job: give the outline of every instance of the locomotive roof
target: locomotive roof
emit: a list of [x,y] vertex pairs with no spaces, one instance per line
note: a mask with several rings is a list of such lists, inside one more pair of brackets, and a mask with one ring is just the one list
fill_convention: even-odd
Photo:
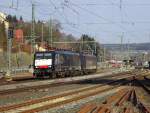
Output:
[[67,54],[79,54],[79,53],[74,51],[70,51],[58,50],[52,50],[48,51],[39,51],[35,53],[45,53],[52,52],[61,53],[64,54],[62,53]]
[[[66,51],[62,50],[52,50],[48,51],[39,51],[35,53],[44,53],[53,52],[65,54],[78,54],[78,55],[81,53],[77,52],[73,51],[69,51],[65,50]],[[81,54],[84,56],[90,56],[97,57],[95,55],[82,53]]]
[[78,54],[79,56],[79,53],[78,52],[70,51],[55,51],[56,53],[67,54]]

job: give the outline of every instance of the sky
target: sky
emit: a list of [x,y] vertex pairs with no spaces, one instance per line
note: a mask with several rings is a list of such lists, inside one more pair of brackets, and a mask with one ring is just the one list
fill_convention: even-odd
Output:
[[[62,25],[62,31],[68,34],[72,34],[76,37],[80,37],[83,34],[87,34],[93,37],[95,37],[95,39],[101,43],[121,43],[121,37],[123,37],[123,43],[139,43],[150,42],[150,17],[149,13],[150,9],[150,0],[18,0],[18,8],[17,5],[17,0],[4,0],[0,0],[0,12],[2,12],[8,14],[13,14],[18,16],[23,16],[24,20],[30,21],[32,16],[31,15],[32,3],[36,4],[35,5],[35,16],[36,20],[48,21],[50,18],[55,19],[57,19]],[[13,7],[15,9],[9,8],[13,6]],[[12,6],[12,1],[13,1],[13,5]]]

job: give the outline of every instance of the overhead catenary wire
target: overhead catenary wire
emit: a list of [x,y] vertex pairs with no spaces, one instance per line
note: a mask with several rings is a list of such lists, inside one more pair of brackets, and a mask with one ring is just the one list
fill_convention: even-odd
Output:
[[[70,4],[74,4],[74,6],[85,11],[94,16],[107,22],[113,23],[113,21],[110,20],[104,17],[97,14],[96,13],[89,10],[83,7],[76,5],[73,3]],[[127,33],[134,37],[139,37],[129,31],[123,26],[119,24],[115,24],[115,22],[114,25],[115,25],[122,29],[123,30],[129,32]]]
[[[135,35],[138,34],[134,32],[134,33],[128,29],[126,25],[136,26],[133,24],[149,24],[150,22],[147,20],[132,20],[130,19],[131,17],[129,18],[129,22],[128,20],[123,20],[122,23],[119,19],[119,21],[116,20],[115,22],[111,20],[108,18],[110,21],[111,22],[106,21],[98,22],[79,22],[81,23],[72,22],[69,20],[68,15],[67,15],[63,13],[67,13],[62,11],[61,11],[61,7],[57,6],[56,5],[58,4],[53,1],[52,1],[55,5],[54,9],[60,10],[58,11],[57,12],[58,16],[61,16],[61,18],[65,20],[67,22],[62,22],[62,24],[66,24],[66,26],[81,32],[83,31],[77,28],[79,28],[79,24],[92,25],[93,25],[93,26],[97,24],[97,26],[96,27],[102,24],[109,24],[106,26],[112,26],[112,24],[113,24],[119,28],[121,28],[118,26],[120,26],[124,27],[118,30],[123,30],[119,32],[124,32],[129,34],[130,36],[135,37],[140,37]],[[96,3],[92,2],[86,3],[82,3],[80,4],[76,2],[77,3],[73,3],[75,4],[81,7],[85,8],[84,5],[84,4],[88,6],[93,5],[98,6],[98,5],[102,6],[105,5],[119,7],[119,3],[116,3],[119,1],[106,0],[111,2],[107,3],[104,2],[100,3]],[[43,2],[36,1],[37,3],[36,2],[37,8],[35,9],[38,9],[38,12],[35,12],[40,14],[44,15],[40,12],[47,13],[45,12],[49,10],[44,10],[43,12],[43,9],[48,9],[47,8],[47,5],[49,8],[49,4],[47,4]],[[74,13],[77,12],[80,14],[80,12],[78,8],[73,6],[72,3],[68,3],[66,7],[67,8],[71,11],[73,12],[73,10],[71,10],[72,9],[75,9]],[[129,6],[144,5],[144,4],[147,5],[147,4],[143,2],[144,3],[122,3],[122,8],[123,8],[129,5]],[[106,19],[108,19],[103,16],[104,15],[96,14],[103,17]],[[40,6],[45,6],[42,10]],[[41,17],[46,19],[46,16]],[[121,12],[125,14],[123,15],[126,15],[125,12]],[[92,10],[88,9],[89,10],[92,12],[93,12]],[[128,18],[129,16],[124,16]],[[101,29],[105,29],[107,28],[103,28]],[[93,28],[91,27],[90,27],[91,29]],[[89,32],[94,32],[92,31],[91,31]],[[100,19],[99,16],[98,18]],[[49,11],[51,11],[50,9]],[[27,16],[26,14],[25,16]],[[81,14],[80,16],[82,16]],[[61,12],[61,15],[60,14]],[[40,16],[39,17],[40,19]]]
[[[80,34],[83,34],[81,31],[76,28],[75,28],[73,24],[72,25],[70,21],[69,23],[69,21],[63,13],[61,12],[60,11],[57,7],[53,2],[52,0],[49,0],[51,4],[51,6],[52,6],[56,9],[58,14],[62,17],[63,17],[67,24],[65,25],[70,25],[68,27],[72,29],[74,29],[74,31]],[[65,29],[66,29],[66,28],[65,27]]]
[[[103,6],[107,7],[105,6],[111,7],[109,6],[113,7],[111,6],[116,7],[118,7],[120,5],[117,3],[110,2],[112,3],[86,3],[82,4],[74,3],[69,5],[73,5],[84,6],[94,6],[105,7]],[[132,4],[134,3],[130,4],[132,3],[128,4],[127,3],[125,4],[126,3],[122,4],[122,6],[131,7],[135,6],[138,7],[136,6],[141,7],[150,7],[150,3],[136,3]]]
[[[138,37],[138,35],[136,35],[130,31],[125,28],[125,27],[121,25],[119,25],[123,23],[124,24],[129,24],[133,25],[133,22],[129,23],[130,22],[124,22],[124,21],[121,23],[117,22],[119,23],[114,23],[110,20],[105,18],[105,17],[98,15],[91,11],[91,12],[89,11],[87,11],[88,9],[86,11],[89,13],[90,12],[90,14],[98,17],[99,18],[104,19],[102,20],[108,21],[109,25],[110,23],[115,25],[116,26],[117,26],[123,30],[122,32],[128,33],[131,37]],[[79,6],[81,8],[84,10],[85,10],[84,8]],[[69,3],[69,5],[71,4],[75,4],[73,3]],[[113,5],[113,2],[112,3]],[[82,23],[81,22],[81,24],[82,24]]]

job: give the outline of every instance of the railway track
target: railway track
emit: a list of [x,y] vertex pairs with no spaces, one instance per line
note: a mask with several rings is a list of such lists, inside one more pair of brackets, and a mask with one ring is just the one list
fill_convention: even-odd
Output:
[[[82,107],[78,113],[90,113],[88,112],[93,113],[113,113],[113,111],[119,112],[120,110],[120,113],[136,113],[134,112],[134,108],[133,106],[137,106],[137,105],[139,106],[139,103],[141,103],[138,99],[138,97],[137,97],[134,89],[132,88],[125,88],[119,91],[115,94],[107,98],[102,104],[98,105],[91,104],[87,104],[83,107]],[[149,113],[148,111],[149,109],[142,104],[140,104],[140,106],[142,106],[143,106],[142,110],[141,107],[140,107],[141,112],[144,113]],[[134,105],[132,106],[125,106],[125,103],[126,105],[128,101],[129,102],[133,104]]]
[[[139,85],[149,94],[150,94],[150,88],[149,88],[139,80],[136,78],[133,80]],[[150,82],[150,80],[146,80],[148,79],[145,80]]]
[[[136,78],[134,80],[137,84],[138,85],[142,88],[144,89],[144,90],[148,95],[150,98],[150,89],[149,85],[150,87],[150,79],[149,79],[145,77],[144,78],[144,82],[139,80],[140,79]],[[137,105],[138,107],[142,113],[150,113],[150,104],[149,106],[145,105],[143,101],[141,100],[140,96],[137,96],[137,102],[138,100]],[[149,84],[144,84],[145,82],[149,83]]]
[[[19,78],[16,78],[12,80],[14,81],[2,83],[0,85],[5,85],[9,84],[9,85],[13,84],[17,84],[29,82],[39,81],[48,80],[49,78],[46,79],[47,78],[44,79],[40,78],[42,79],[38,78],[28,78],[23,77]],[[119,73],[113,74],[117,76],[118,75],[127,73],[126,74],[131,73],[129,72],[121,72]],[[96,74],[101,74],[99,73],[100,72],[96,73],[91,74],[91,75]],[[51,79],[59,79],[57,78],[50,78]],[[109,77],[113,75],[109,75],[108,77]],[[81,75],[77,76],[77,77],[81,77],[79,76]],[[86,76],[86,75],[85,74],[85,76]],[[72,75],[72,77],[73,77],[73,76]],[[68,76],[68,78],[69,78],[69,77]]]
[[[47,79],[42,79],[30,78],[22,77],[20,78],[14,78],[13,81],[9,82],[5,82],[7,81],[3,82],[5,83],[1,82],[0,85],[11,85],[23,83],[30,82],[34,82],[38,81],[49,80]],[[117,73],[112,75],[105,76],[105,78],[107,78],[113,76],[117,76],[123,74],[131,74],[131,72],[119,72],[121,73]],[[102,74],[99,72],[95,73],[93,74]],[[94,79],[100,78],[98,77]],[[57,79],[59,78],[55,78],[53,79]],[[50,81],[52,79],[51,77]],[[81,76],[76,76],[79,77]],[[136,72],[135,70],[134,72]],[[4,81],[4,79],[2,80]],[[133,72],[132,71],[132,73],[133,73]],[[91,75],[92,75],[92,74],[91,73]],[[85,76],[86,76],[86,75],[85,74]],[[102,75],[102,77],[103,77],[103,76]],[[69,77],[68,76],[68,78],[69,78]]]
[[[41,79],[43,78],[39,79],[41,78],[37,79],[36,78],[29,76],[31,77],[29,77],[25,75],[26,76],[17,77],[13,77],[13,80],[10,82],[5,81],[4,77],[0,78],[1,82],[0,85],[6,85],[10,84],[8,85],[17,84],[29,82],[32,82],[44,80],[48,80],[46,79]],[[105,69],[104,71],[93,73],[94,74],[99,74],[107,72]],[[53,79],[58,79],[56,78],[50,78]],[[81,76],[80,74],[79,76]],[[124,73],[124,72],[123,71],[123,73]],[[121,74],[121,73],[120,72],[120,74]],[[116,73],[116,75],[117,75],[117,74]],[[73,77],[73,76],[72,75],[72,77]],[[48,79],[49,79],[49,78],[48,77]]]
[[[81,83],[89,81],[90,82],[94,81],[98,79],[112,79],[118,77],[125,76],[129,76],[133,73],[129,72],[125,72],[123,73],[119,73],[111,75],[106,76],[98,77],[92,79],[80,80],[76,80],[72,81],[71,79],[71,81],[63,82],[63,81],[55,83],[41,85],[41,84],[34,86],[23,87],[19,87],[12,89],[4,90],[0,91],[0,96],[6,95],[19,93],[22,92],[28,92],[28,91],[36,89],[36,90],[39,89],[54,87],[60,86],[62,85],[66,85],[78,83]],[[41,80],[40,81],[36,81],[36,82],[40,82]],[[44,80],[45,82],[48,80]],[[13,85],[15,84],[10,84]],[[27,81],[26,83],[28,83]],[[17,84],[19,84],[18,82]]]
[[[105,84],[98,84],[91,86],[82,88],[75,90],[67,91],[60,94],[54,96],[50,96],[37,99],[35,99],[27,101],[17,104],[2,106],[0,108],[0,112],[10,112],[8,113],[16,112],[29,113],[27,112],[33,113],[31,112],[36,112],[45,110],[70,103],[92,96],[106,92],[108,92],[108,91],[120,88],[122,89],[127,83],[129,83],[138,76],[141,75],[141,76],[145,76],[145,73],[141,72],[139,73],[135,73],[135,75],[132,74],[134,73],[126,73],[119,75],[121,74],[110,76],[110,78],[114,81],[103,83]],[[42,85],[41,88],[43,87]],[[5,93],[7,93],[6,91]]]
[[[120,85],[124,85],[128,83],[134,77],[130,75],[131,76],[125,76],[120,78],[116,78],[118,79],[113,81],[102,85],[103,84],[100,84],[84,88],[83,88],[76,90],[71,91],[54,96],[51,96],[43,98],[32,100],[18,104],[11,105],[7,106],[4,106],[0,107],[0,112],[11,112],[9,113],[16,112],[29,113],[42,111],[48,109],[62,105],[73,102],[89,97],[95,95],[106,92],[110,90],[112,90],[120,87],[121,88],[125,87]],[[128,81],[124,80],[126,79],[130,79]]]
[[[131,84],[130,84],[131,86],[127,88],[125,88],[119,91],[113,95],[109,97],[103,102],[97,105],[97,104],[90,103],[86,104],[80,109],[78,113],[113,113],[114,110],[117,113],[146,113],[150,113],[150,106],[145,105],[143,101],[139,98],[141,97],[136,94],[137,85],[143,88],[145,92],[147,92],[149,95],[149,88],[144,84],[140,81],[138,77],[134,77]],[[143,77],[146,80],[150,80],[145,77]],[[136,88],[136,89],[134,88],[135,86]],[[140,78],[141,80],[141,77]],[[139,91],[139,88],[138,89]]]

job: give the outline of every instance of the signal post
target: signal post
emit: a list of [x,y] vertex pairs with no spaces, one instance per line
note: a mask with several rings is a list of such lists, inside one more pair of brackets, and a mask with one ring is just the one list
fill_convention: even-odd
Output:
[[8,31],[7,42],[7,63],[8,61],[7,66],[7,71],[5,77],[6,81],[12,81],[11,70],[11,53],[12,43],[12,39],[14,35],[14,31],[13,33],[14,29],[13,27],[9,27]]

